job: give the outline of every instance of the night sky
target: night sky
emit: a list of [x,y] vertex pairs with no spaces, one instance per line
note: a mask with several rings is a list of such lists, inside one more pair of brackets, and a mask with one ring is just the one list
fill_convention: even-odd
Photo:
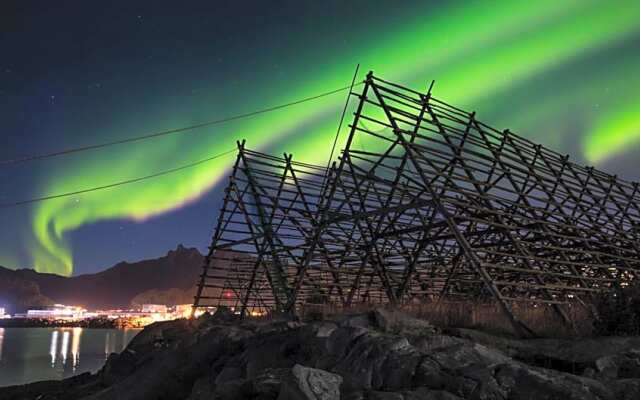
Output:
[[[594,166],[632,180],[640,179],[640,11],[639,1],[507,1],[503,2],[349,1],[192,1],[186,2],[164,1],[5,1],[0,3],[0,161],[187,126],[301,99],[349,85],[356,63],[361,63],[361,80],[369,69],[384,78],[422,90],[435,78],[434,95],[468,111],[477,111],[480,120],[497,128],[510,130],[571,156],[572,160]],[[219,209],[226,176],[235,156],[231,155],[173,174],[121,187],[0,210],[0,264],[11,268],[24,267],[67,275],[99,271],[121,260],[133,261],[160,256],[179,243],[205,250]],[[281,154],[285,150],[301,161],[326,164],[347,92],[340,93],[252,118],[134,143],[13,165],[0,165],[0,204],[83,189],[143,176],[197,161],[233,148],[237,139],[246,138],[249,148]]]

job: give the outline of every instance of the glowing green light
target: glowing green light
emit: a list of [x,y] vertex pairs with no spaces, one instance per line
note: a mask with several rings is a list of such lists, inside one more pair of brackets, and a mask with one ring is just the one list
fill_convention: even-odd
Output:
[[[509,89],[558,66],[624,40],[639,32],[640,4],[636,1],[609,2],[605,7],[599,1],[525,1],[464,3],[435,11],[426,5],[402,24],[375,31],[367,31],[366,44],[346,54],[336,54],[292,71],[284,86],[275,86],[269,81],[251,83],[258,95],[247,98],[242,110],[238,110],[236,94],[223,93],[216,98],[214,110],[218,116],[260,108],[266,103],[277,104],[343,86],[350,76],[356,63],[375,70],[376,74],[418,88],[425,88],[430,79],[437,79],[437,97],[457,105],[474,108],[502,93],[504,102],[490,105],[509,115]],[[344,93],[250,119],[201,131],[188,136],[175,136],[75,158],[61,171],[55,170],[40,192],[43,196],[90,187],[152,173],[220,153],[234,147],[236,139],[246,138],[249,148],[291,152],[298,160],[322,165],[326,163],[345,97]],[[33,250],[34,263],[38,270],[69,275],[73,270],[72,248],[65,238],[68,233],[86,224],[113,219],[143,220],[180,207],[199,198],[225,176],[234,158],[230,156],[176,174],[137,184],[36,204],[32,226],[37,243]],[[639,104],[635,101],[621,106],[620,111],[606,110],[591,119],[594,125],[585,148],[585,156],[594,162],[622,150],[629,144],[640,140],[637,120],[633,115]],[[114,133],[139,132],[189,125],[199,121],[175,116],[174,110],[169,106],[158,110],[152,123],[113,128]],[[554,114],[569,104],[576,109],[581,96],[595,95],[583,91],[573,94],[560,93],[557,99],[531,113],[542,118]],[[640,68],[638,60],[632,59],[624,68],[631,70]],[[224,108],[224,94],[229,95],[229,109]],[[356,143],[366,149],[374,143]],[[522,124],[536,123],[523,117]],[[620,75],[602,79],[620,80]]]
[[611,155],[628,149],[629,145],[636,143],[640,141],[640,97],[638,101],[627,104],[622,108],[612,112],[604,118],[598,120],[585,144],[584,152],[587,159],[596,164]]

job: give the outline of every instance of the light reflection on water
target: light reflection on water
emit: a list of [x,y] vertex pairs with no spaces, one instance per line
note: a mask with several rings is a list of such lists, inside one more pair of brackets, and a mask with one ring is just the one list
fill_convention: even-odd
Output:
[[[71,332],[68,330],[62,330],[62,343],[60,347],[60,352],[58,352],[59,330],[55,330],[51,332],[51,337],[49,349],[49,353],[52,367],[55,368],[57,362],[60,357],[61,363],[65,365],[69,355],[71,359],[72,370],[75,371],[80,361],[80,354],[81,336],[83,332],[83,328],[76,327],[78,328],[72,328]],[[69,353],[69,337],[71,334],[71,348]]]
[[40,380],[61,379],[83,372],[94,372],[101,368],[109,354],[122,351],[139,330],[135,329],[124,330],[106,329],[59,328],[0,328],[0,386],[16,385]]
[[0,363],[2,360],[2,353],[4,337],[4,328],[0,328]]
[[50,351],[49,353],[51,358],[51,362],[52,366],[56,366],[55,365],[57,354],[58,333],[57,329],[56,331],[51,332],[51,338]]
[[63,364],[66,364],[66,360],[68,352],[69,334],[69,333],[66,329],[64,332],[63,330],[62,344],[62,348],[61,352]]
[[80,341],[83,329],[81,328],[73,328],[73,332],[71,352],[73,369],[75,371],[77,366],[79,362],[80,352]]
[[[109,354],[116,352],[117,340],[116,336],[116,332],[108,332],[105,339],[105,345],[104,349],[105,359],[109,356]],[[126,347],[126,344],[123,345]],[[123,342],[124,344],[124,339]]]

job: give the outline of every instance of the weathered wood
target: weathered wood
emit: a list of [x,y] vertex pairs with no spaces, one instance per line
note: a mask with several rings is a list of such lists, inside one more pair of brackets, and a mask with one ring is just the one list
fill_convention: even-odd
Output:
[[325,167],[294,161],[291,155],[280,157],[253,151],[239,143],[239,154],[231,176],[198,287],[193,309],[214,305],[240,306],[243,311],[277,307],[293,313],[309,299],[347,306],[359,302],[441,301],[447,298],[480,299],[495,298],[516,328],[531,334],[511,313],[511,302],[529,302],[553,305],[562,318],[571,322],[559,306],[566,303],[585,304],[591,295],[635,279],[640,267],[640,212],[638,184],[571,162],[567,157],[510,132],[497,130],[477,120],[477,116],[432,97],[431,86],[425,94],[378,78],[368,73],[362,94],[352,94],[358,99],[346,144],[339,158]]

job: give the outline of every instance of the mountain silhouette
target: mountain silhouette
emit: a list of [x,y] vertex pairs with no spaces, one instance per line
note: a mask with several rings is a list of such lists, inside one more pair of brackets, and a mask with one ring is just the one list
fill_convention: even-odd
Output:
[[31,269],[11,270],[0,266],[0,307],[5,306],[9,312],[24,312],[27,308],[55,303],[83,306],[88,309],[101,309],[128,308],[136,296],[140,299],[149,298],[162,301],[164,293],[170,302],[192,302],[197,280],[202,271],[203,255],[195,248],[187,248],[179,244],[176,249],[170,251],[163,257],[131,263],[121,262],[99,273],[67,277],[46,273],[39,273]]

